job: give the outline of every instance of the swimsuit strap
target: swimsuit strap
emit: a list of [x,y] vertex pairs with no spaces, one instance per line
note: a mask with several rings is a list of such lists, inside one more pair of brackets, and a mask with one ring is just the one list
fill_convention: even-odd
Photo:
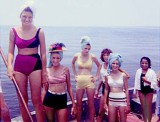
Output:
[[16,31],[15,28],[12,28],[14,35],[14,42],[15,44],[16,36],[18,36]]
[[39,28],[36,34],[37,39],[38,38],[39,34],[41,28]]
[[62,74],[64,74],[66,70],[66,67],[63,67]]
[[16,32],[15,28],[12,28],[13,31],[15,36],[17,36],[17,32]]

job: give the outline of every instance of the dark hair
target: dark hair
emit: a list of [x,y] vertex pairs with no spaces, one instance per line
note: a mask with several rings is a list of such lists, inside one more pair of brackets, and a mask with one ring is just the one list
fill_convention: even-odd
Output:
[[85,45],[92,46],[90,45],[92,44],[88,43]]
[[141,63],[143,59],[147,60],[148,64],[148,68],[151,68],[151,62],[150,58],[144,56],[145,57],[142,57],[140,61],[140,65],[141,67]]
[[22,13],[22,12],[26,11],[24,12],[28,12],[32,13],[33,16],[33,12],[31,8],[29,7],[27,7],[23,9],[21,13],[20,16]]
[[113,52],[111,51],[113,50],[111,50],[107,48],[106,48],[102,50],[100,58],[103,62],[105,62],[103,57],[105,53],[106,54],[107,52],[108,55]]

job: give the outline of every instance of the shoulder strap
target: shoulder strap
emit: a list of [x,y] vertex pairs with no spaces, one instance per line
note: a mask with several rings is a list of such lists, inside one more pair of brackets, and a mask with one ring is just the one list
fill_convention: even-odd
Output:
[[13,31],[15,36],[17,36],[17,32],[16,32],[15,28],[12,28]]
[[67,68],[65,67],[63,67],[62,72],[62,74],[64,74]]
[[37,31],[36,36],[37,38],[39,34],[41,28],[40,27]]
[[14,44],[17,36],[18,36],[15,28],[12,28],[14,35]]
[[102,63],[102,68],[105,69],[104,67],[105,63]]

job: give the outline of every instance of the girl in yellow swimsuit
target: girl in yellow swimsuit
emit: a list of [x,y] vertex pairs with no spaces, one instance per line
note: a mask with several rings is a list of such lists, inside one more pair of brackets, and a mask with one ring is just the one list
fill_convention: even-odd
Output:
[[[76,82],[76,90],[77,108],[77,122],[79,122],[81,121],[82,105],[82,99],[85,91],[86,91],[88,99],[89,116],[89,120],[90,122],[94,122],[94,117],[95,113],[94,106],[94,102],[95,86],[94,82],[97,80],[99,75],[101,66],[96,57],[95,56],[95,55],[89,53],[89,52],[91,48],[90,39],[88,36],[85,36],[81,38],[81,45],[82,51],[79,53],[75,54],[72,61],[72,67]],[[92,66],[94,62],[97,66],[97,71],[95,75],[92,75],[91,70],[92,72]],[[76,68],[76,63],[77,65],[77,71]]]

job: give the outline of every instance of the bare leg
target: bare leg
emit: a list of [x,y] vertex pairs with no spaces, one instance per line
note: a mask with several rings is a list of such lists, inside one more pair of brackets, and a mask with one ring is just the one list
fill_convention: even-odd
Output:
[[56,111],[57,113],[58,122],[68,122],[67,109],[61,109]]
[[[23,97],[25,102],[26,102],[26,105],[28,105],[28,95],[27,91],[28,81],[28,77],[21,73],[17,72],[15,74],[15,79],[17,83],[21,93]],[[26,113],[27,113],[22,101],[18,93],[17,94],[19,102],[20,111],[22,115],[22,118],[24,122],[30,122],[30,118],[29,117]]]
[[120,106],[119,109],[120,121],[121,122],[126,122],[126,118],[127,116],[125,111],[126,107],[127,106]]
[[33,105],[35,109],[36,113],[37,122],[44,122],[44,114],[42,102],[41,97],[41,70],[37,70],[37,71],[32,72],[29,77],[30,84],[31,90],[31,96]]
[[146,95],[146,106],[147,118],[148,122],[151,122],[152,114],[152,105],[153,93],[150,93]]
[[54,109],[46,106],[44,106],[46,114],[47,122],[55,122],[55,113]]
[[82,98],[84,94],[84,91],[86,90],[82,89],[77,89],[76,92],[77,108],[77,122],[80,122],[81,121],[82,107]]
[[108,108],[108,118],[109,122],[116,122],[116,119],[115,115],[117,115],[117,108],[113,106],[109,105]]
[[103,121],[104,113],[105,115],[104,103],[103,102],[104,96],[102,95],[100,99],[100,106],[98,115],[97,120],[97,122],[102,122]]
[[[147,95],[145,95],[140,92],[139,91],[139,95],[142,108],[142,112],[144,120],[144,122],[150,122],[151,120],[151,116],[152,116],[151,112],[152,114],[151,110],[152,106],[151,108],[152,104],[153,93],[152,95],[148,95],[148,98]],[[147,115],[150,114],[151,114],[151,115]]]
[[94,122],[95,110],[94,103],[94,99],[95,89],[87,88],[86,90],[88,99],[88,103],[89,113],[89,122]]

